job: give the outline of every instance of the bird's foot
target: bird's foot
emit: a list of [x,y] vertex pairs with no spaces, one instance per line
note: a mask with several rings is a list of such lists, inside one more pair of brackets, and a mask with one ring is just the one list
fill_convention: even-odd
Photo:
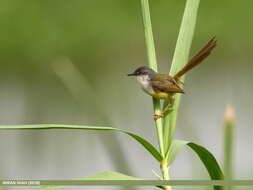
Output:
[[159,114],[154,114],[154,119],[155,121],[160,118],[163,118],[164,117],[164,113],[167,111],[171,111],[174,109],[171,108],[172,104],[170,102],[163,111]]
[[162,113],[158,114],[154,114],[154,120],[156,121],[158,119],[163,117],[165,115]]

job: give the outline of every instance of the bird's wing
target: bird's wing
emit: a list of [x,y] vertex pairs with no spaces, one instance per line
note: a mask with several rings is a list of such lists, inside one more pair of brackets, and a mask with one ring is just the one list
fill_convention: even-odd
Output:
[[184,92],[179,86],[173,77],[170,76],[166,74],[156,74],[151,78],[153,88],[155,92],[159,92],[174,93],[184,93]]

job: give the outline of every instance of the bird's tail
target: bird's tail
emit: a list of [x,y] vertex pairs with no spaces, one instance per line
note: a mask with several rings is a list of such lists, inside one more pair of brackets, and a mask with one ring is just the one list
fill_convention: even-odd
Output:
[[205,58],[209,56],[216,45],[217,41],[215,37],[213,37],[192,59],[182,68],[174,77],[176,80],[180,80],[178,79],[194,67],[201,63]]

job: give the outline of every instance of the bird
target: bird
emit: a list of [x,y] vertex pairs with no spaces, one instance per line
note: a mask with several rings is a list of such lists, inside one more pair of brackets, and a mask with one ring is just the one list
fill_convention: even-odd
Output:
[[166,112],[173,103],[174,100],[173,97],[176,93],[180,93],[183,94],[185,93],[183,89],[182,88],[183,84],[180,80],[181,77],[193,68],[201,63],[206,58],[211,54],[212,50],[216,47],[217,43],[216,37],[212,37],[197,54],[195,54],[185,66],[173,76],[171,76],[167,74],[163,74],[156,72],[152,69],[146,66],[142,66],[138,68],[132,73],[128,74],[128,76],[136,76],[137,80],[140,84],[142,89],[148,94],[157,99],[169,99],[169,103],[165,108],[160,114],[154,114],[154,120],[156,120],[163,117],[165,112]]

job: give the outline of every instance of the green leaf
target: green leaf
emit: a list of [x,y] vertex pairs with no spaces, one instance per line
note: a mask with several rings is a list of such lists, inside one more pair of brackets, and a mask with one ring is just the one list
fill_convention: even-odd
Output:
[[86,180],[141,180],[138,178],[130,176],[120,173],[112,171],[105,171],[107,172],[98,173],[100,174],[95,174],[95,175],[83,178],[81,179]]
[[[167,154],[168,161],[168,165],[171,165],[182,148],[186,145],[188,145],[199,157],[202,162],[205,166],[212,180],[223,180],[224,178],[224,176],[220,167],[214,156],[205,148],[199,145],[192,142],[178,140],[174,140],[171,145],[170,149]],[[223,187],[219,186],[214,186],[214,190],[223,190]]]
[[130,132],[115,128],[109,127],[102,127],[96,126],[96,127],[75,125],[71,125],[51,124],[38,124],[36,125],[14,125],[0,126],[0,130],[32,130],[59,129],[70,129],[89,130],[98,130],[113,131],[117,131],[126,134],[130,136],[140,143],[151,155],[160,162],[161,162],[163,158],[162,157],[161,155],[156,149],[153,145],[143,138],[137,135]]
[[[158,70],[157,61],[156,57],[155,46],[153,36],[151,20],[149,6],[149,1],[147,0],[140,0],[141,4],[141,8],[142,16],[143,26],[145,37],[146,48],[147,54],[148,66],[157,72]],[[162,156],[164,156],[164,152],[163,131],[163,125],[162,118],[155,120],[157,130],[159,146],[160,146],[160,151]],[[153,102],[154,113],[156,114],[160,114],[161,113],[161,109],[160,100],[156,99],[157,98],[152,98]]]
[[[77,180],[141,180],[138,178],[126,175],[121,173],[111,171],[107,171],[105,172],[101,172],[103,173],[96,174],[92,176],[81,178]],[[70,187],[68,186],[43,186],[39,188],[36,188],[36,190],[53,190]]]
[[[198,9],[200,1],[201,0],[187,0],[186,3],[182,21],[181,24],[179,33],[174,54],[171,67],[170,70],[170,75],[173,76],[181,69],[187,64],[190,52],[190,50],[194,33],[197,17]],[[165,152],[167,152],[172,142],[176,125],[177,117],[180,104],[181,96],[181,94],[176,94],[174,97],[174,102],[172,107],[170,108],[174,111],[168,112],[166,112],[165,115],[163,127],[164,131],[163,133],[164,137],[164,140]],[[164,103],[163,108],[164,108],[169,104],[169,100],[165,100]],[[179,79],[183,82],[184,82],[185,76],[184,76]]]
[[176,157],[183,147],[188,143],[187,141],[175,140],[173,141],[172,142],[169,152],[167,154],[167,162],[169,166],[173,163]]

